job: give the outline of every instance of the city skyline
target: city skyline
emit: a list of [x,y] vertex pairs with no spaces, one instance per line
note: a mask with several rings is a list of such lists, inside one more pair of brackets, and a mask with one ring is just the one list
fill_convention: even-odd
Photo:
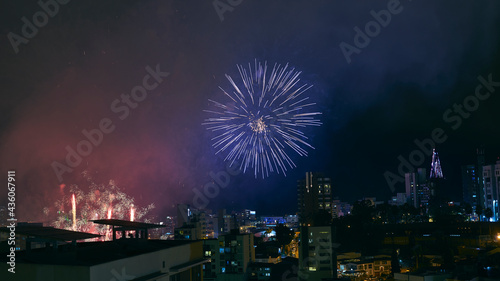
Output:
[[[493,165],[500,156],[499,105],[500,79],[499,3],[492,1],[479,4],[466,2],[450,8],[448,3],[421,3],[405,1],[346,3],[273,3],[265,5],[246,1],[222,13],[209,2],[195,6],[185,3],[149,2],[92,2],[59,4],[57,12],[34,30],[22,27],[42,8],[39,4],[8,3],[1,13],[2,39],[0,49],[5,58],[1,68],[2,98],[0,125],[0,171],[16,170],[18,215],[22,221],[43,221],[43,208],[68,195],[71,184],[88,189],[83,170],[98,184],[107,184],[111,179],[140,206],[155,204],[154,215],[173,214],[177,203],[192,204],[197,192],[205,194],[205,187],[212,183],[219,185],[217,195],[207,199],[207,208],[250,209],[269,215],[296,212],[296,183],[308,172],[320,172],[331,179],[332,195],[346,202],[369,196],[387,200],[405,190],[405,183],[399,179],[391,186],[384,175],[389,172],[404,179],[398,169],[402,159],[410,162],[410,155],[423,155],[415,167],[430,170],[431,156],[416,144],[433,142],[436,146],[452,200],[462,201],[462,166],[475,163],[477,147],[485,147],[485,164]],[[202,126],[210,100],[218,100],[223,95],[218,87],[227,88],[231,85],[223,75],[238,76],[236,65],[251,63],[256,59],[270,65],[287,63],[301,72],[301,82],[312,85],[307,96],[317,105],[322,126],[305,132],[312,147],[307,157],[292,156],[296,167],[282,174],[256,179],[252,172],[230,174],[223,156],[215,154],[210,133]],[[225,187],[211,178],[221,173],[231,175]],[[365,29],[372,22],[379,26],[376,32]],[[6,193],[0,196],[0,205],[7,205]],[[141,86],[146,94],[138,92]]]

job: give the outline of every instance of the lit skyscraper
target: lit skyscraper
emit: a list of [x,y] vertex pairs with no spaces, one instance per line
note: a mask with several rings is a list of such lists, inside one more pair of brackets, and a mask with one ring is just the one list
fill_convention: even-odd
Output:
[[483,174],[484,198],[485,211],[488,207],[493,211],[493,215],[491,219],[498,222],[499,216],[499,206],[500,184],[500,160],[498,160],[495,165],[489,165],[483,166]]
[[321,210],[328,212],[333,217],[333,201],[332,194],[331,179],[323,176],[322,174],[318,173],[306,172],[306,178],[298,181],[298,206],[299,222],[302,224],[306,224],[311,223],[315,215]]
[[470,204],[473,208],[475,212],[480,205],[483,210],[485,207],[485,202],[483,172],[483,167],[485,163],[484,153],[484,149],[477,149],[477,160],[475,164],[462,166],[462,175],[463,197],[463,201]]
[[433,149],[433,153],[431,163],[431,169],[429,179],[427,182],[427,185],[429,197],[429,201],[432,200],[432,204],[438,207],[445,203],[447,200],[448,194],[445,194],[446,187],[445,189],[446,181],[442,169],[439,156],[436,150],[437,149]]
[[416,173],[406,173],[405,177],[406,197],[409,204],[416,208],[423,207],[427,209],[430,198],[430,192],[427,183],[427,176],[426,178],[427,173],[425,168],[418,168]]
[[469,204],[474,207],[478,205],[479,200],[478,195],[479,197],[479,181],[478,170],[476,165],[463,165],[462,168],[462,175],[463,197],[463,202]]
[[303,226],[300,233],[301,247],[299,251],[299,280],[330,280],[337,277],[337,257],[335,249],[339,245],[335,243],[335,235],[336,231],[333,226],[319,226],[313,227]]
[[434,148],[432,157],[431,166],[430,177],[431,179],[436,178],[444,178],[441,166],[440,161],[438,154]]

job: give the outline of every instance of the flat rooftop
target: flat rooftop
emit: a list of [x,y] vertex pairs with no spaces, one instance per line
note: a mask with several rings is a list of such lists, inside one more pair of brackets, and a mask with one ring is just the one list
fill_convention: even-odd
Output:
[[[43,239],[47,240],[68,241],[74,241],[100,237],[101,235],[83,232],[73,231],[51,227],[46,227],[39,225],[17,225],[15,230],[16,235],[21,235]],[[6,227],[0,228],[0,232],[5,232],[9,233],[10,229]]]
[[[44,248],[32,249],[31,252],[22,251],[16,252],[16,263],[23,263],[57,265],[91,266],[135,256],[184,245],[197,242],[198,241],[180,240],[158,240],[136,239],[118,239],[120,240],[101,242],[85,242],[76,244],[76,248],[70,244],[59,246],[56,252],[51,248]],[[7,262],[7,256],[1,253],[0,258],[0,262]]]
[[140,229],[145,229],[160,228],[167,227],[164,225],[155,224],[139,222],[122,220],[114,219],[102,219],[100,220],[92,220],[93,223],[107,225],[119,227],[129,230]]

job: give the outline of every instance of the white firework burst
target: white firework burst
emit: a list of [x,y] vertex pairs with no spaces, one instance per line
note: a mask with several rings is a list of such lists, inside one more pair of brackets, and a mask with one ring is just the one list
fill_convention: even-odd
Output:
[[227,153],[224,161],[230,161],[231,166],[238,162],[241,170],[253,169],[256,178],[259,173],[263,178],[273,172],[286,174],[287,168],[294,168],[295,164],[289,155],[289,151],[294,151],[301,156],[307,156],[307,148],[315,149],[312,145],[308,143],[308,137],[300,130],[309,126],[320,126],[321,122],[315,117],[322,114],[311,110],[315,104],[309,101],[309,97],[305,93],[313,86],[300,83],[299,75],[302,73],[287,65],[283,66],[276,64],[269,72],[266,64],[255,61],[253,68],[249,63],[247,69],[241,65],[236,65],[242,82],[236,83],[230,75],[225,75],[232,87],[231,92],[219,87],[228,99],[226,102],[208,100],[215,109],[204,111],[212,115],[203,124],[211,131],[217,134],[212,140],[217,153]]

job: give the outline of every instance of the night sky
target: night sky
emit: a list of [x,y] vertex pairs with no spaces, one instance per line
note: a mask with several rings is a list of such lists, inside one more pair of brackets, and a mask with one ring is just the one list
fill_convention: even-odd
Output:
[[[332,178],[334,194],[344,201],[356,200],[364,196],[373,196],[386,201],[393,195],[384,177],[386,170],[398,174],[399,154],[406,158],[416,147],[413,140],[429,138],[434,128],[442,128],[448,139],[437,146],[445,176],[450,181],[450,199],[461,200],[460,165],[474,163],[476,146],[485,146],[487,163],[493,163],[500,154],[500,2],[496,1],[330,1],[231,1],[234,7],[224,0],[217,2],[219,14],[211,1],[71,1],[62,5],[32,37],[18,43],[18,53],[9,40],[9,34],[23,35],[23,17],[33,23],[33,15],[43,9],[34,1],[2,1],[0,8],[0,78],[2,101],[0,105],[0,179],[6,183],[7,170],[15,168],[17,181],[17,215],[19,220],[47,220],[41,210],[60,198],[67,191],[59,185],[78,184],[83,190],[87,187],[81,172],[87,170],[95,182],[106,183],[112,178],[122,190],[135,197],[138,205],[156,204],[155,215],[174,214],[172,206],[178,203],[193,203],[193,188],[200,190],[211,181],[210,172],[226,171],[223,155],[217,155],[211,146],[213,134],[200,125],[207,116],[208,100],[221,98],[219,87],[230,88],[224,74],[238,76],[236,64],[246,64],[255,60],[290,64],[302,73],[301,82],[315,85],[307,94],[322,113],[323,126],[304,130],[315,150],[310,149],[308,158],[291,154],[297,166],[286,175],[274,174],[265,179],[255,178],[252,172],[231,177],[229,185],[217,196],[210,200],[209,208],[254,209],[260,214],[296,213],[296,181],[305,176],[305,171],[319,171]],[[55,162],[65,163],[66,145],[74,148],[84,137],[81,131],[96,129],[103,118],[108,118],[115,127],[72,172],[64,173],[60,182],[51,165]],[[147,66],[154,68],[170,74],[122,119],[110,107],[113,102],[142,82]],[[445,112],[474,94],[481,75],[487,80],[490,74],[494,90],[459,124],[443,118]],[[361,47],[355,44],[356,27],[365,30],[365,25],[375,19],[371,12],[392,9],[391,19]],[[343,41],[357,50],[346,59],[340,46]],[[7,189],[0,193],[0,205],[7,205]],[[395,192],[403,192],[404,185],[398,182]],[[430,157],[426,157],[423,167],[430,168]],[[481,93],[488,93],[484,85]]]

